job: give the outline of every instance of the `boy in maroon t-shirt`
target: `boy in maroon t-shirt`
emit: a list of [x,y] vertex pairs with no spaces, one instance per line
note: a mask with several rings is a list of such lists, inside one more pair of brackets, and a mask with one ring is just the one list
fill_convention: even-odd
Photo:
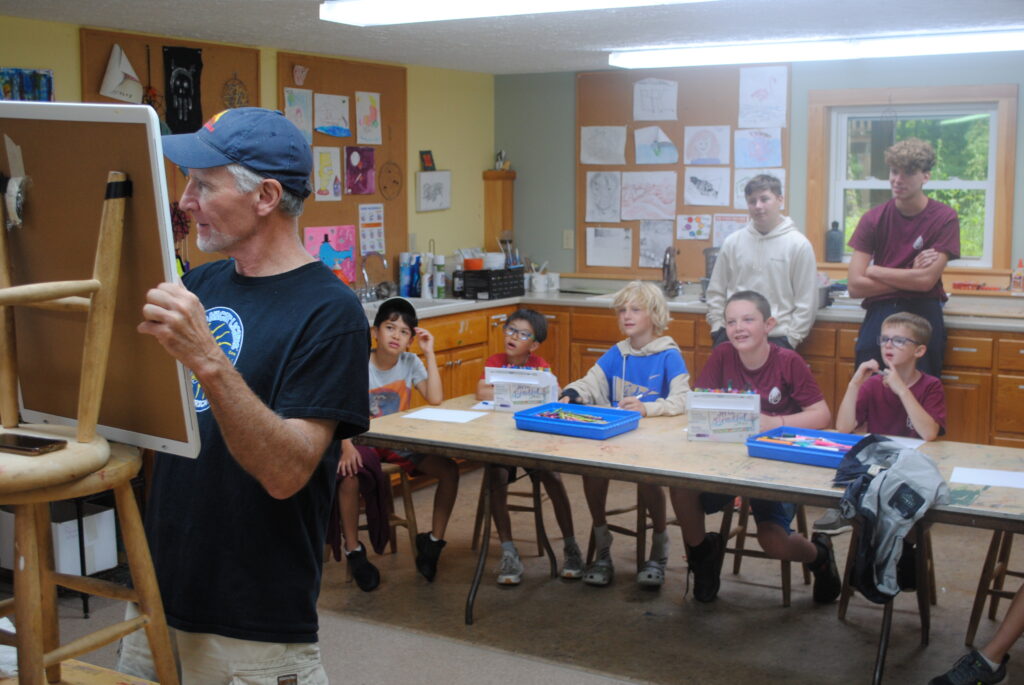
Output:
[[914,314],[904,312],[891,315],[883,321],[879,341],[886,367],[883,371],[874,358],[863,362],[856,370],[837,413],[836,429],[841,432],[868,432],[933,440],[944,432],[946,416],[943,388],[940,379],[917,370],[916,361],[926,353],[932,330],[928,321]]
[[848,273],[849,295],[864,298],[862,305],[866,311],[856,345],[856,361],[858,365],[871,358],[883,365],[881,350],[877,342],[882,321],[892,313],[907,311],[920,315],[930,322],[935,334],[927,351],[916,363],[919,369],[934,376],[940,376],[946,337],[941,305],[947,298],[940,278],[947,262],[960,257],[960,228],[957,213],[952,208],[925,195],[922,187],[930,178],[936,154],[929,143],[915,138],[909,138],[898,142],[885,151],[885,161],[890,170],[889,179],[892,190],[892,199],[864,214],[849,242],[852,252]]
[[[725,324],[729,342],[715,347],[696,383],[697,388],[749,390],[758,392],[761,398],[761,430],[783,426],[821,430],[831,424],[831,413],[817,384],[804,361],[796,352],[778,347],[767,340],[775,323],[768,300],[754,291],[740,291],[729,297],[725,309]],[[752,499],[751,507],[757,526],[757,537],[762,548],[770,558],[803,562],[815,576],[813,595],[815,602],[830,603],[838,597],[841,585],[829,536],[817,534],[810,541],[790,529],[796,507],[792,504]],[[671,490],[672,503],[683,533],[689,568],[694,574],[694,598],[702,602],[712,602],[718,594],[725,542],[719,534],[706,532],[705,515],[732,505],[734,496],[699,492],[674,486]]]

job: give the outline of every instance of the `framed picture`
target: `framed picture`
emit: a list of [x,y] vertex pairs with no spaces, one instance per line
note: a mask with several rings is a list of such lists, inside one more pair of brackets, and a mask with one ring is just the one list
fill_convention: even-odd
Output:
[[421,171],[434,171],[436,167],[433,159],[432,151],[428,150],[422,150],[419,152],[421,163]]
[[416,210],[420,212],[443,210],[451,208],[451,171],[422,171],[416,173],[417,179]]

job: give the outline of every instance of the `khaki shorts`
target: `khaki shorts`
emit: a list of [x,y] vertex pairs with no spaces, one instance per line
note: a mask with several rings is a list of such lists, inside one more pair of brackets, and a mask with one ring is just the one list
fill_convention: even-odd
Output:
[[[319,647],[317,643],[273,643],[243,640],[206,633],[193,633],[169,628],[172,646],[182,685],[327,685],[329,681],[322,666]],[[128,675],[157,680],[145,631],[139,630],[124,637],[119,648],[117,670]],[[138,616],[137,606],[129,602],[126,612],[126,620]]]

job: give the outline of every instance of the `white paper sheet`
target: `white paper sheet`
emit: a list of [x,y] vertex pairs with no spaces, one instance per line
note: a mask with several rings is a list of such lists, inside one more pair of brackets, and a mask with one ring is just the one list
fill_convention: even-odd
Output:
[[486,415],[480,412],[457,410],[434,408],[425,408],[406,415],[402,418],[456,423],[467,423]]
[[695,167],[688,166],[685,168],[684,199],[685,205],[708,206],[729,206],[730,198],[730,167]]
[[382,145],[382,121],[381,100],[380,93],[356,91],[356,121],[357,143]]
[[632,267],[632,229],[597,227],[586,227],[586,262],[588,266]]
[[340,161],[340,148],[315,146],[313,150],[313,158],[314,164],[313,177],[315,181],[314,194],[315,201],[342,201],[342,171]]
[[625,164],[626,126],[582,126],[580,130],[580,164]]
[[637,81],[634,85],[633,108],[633,118],[637,121],[677,120],[678,83],[674,81],[650,78]]
[[597,223],[608,222],[620,222],[621,182],[621,172],[602,172],[587,172],[586,206],[585,221]]
[[634,130],[635,159],[637,164],[674,164],[678,162],[678,150],[667,134],[658,126],[649,126]]
[[647,172],[622,172],[621,213],[622,220],[654,220],[658,219],[675,220],[676,213],[677,172],[672,171],[651,171]]
[[782,163],[781,136],[781,128],[773,128],[749,129],[736,130],[735,135],[735,167],[740,168],[751,168],[780,167]]
[[678,215],[676,222],[676,238],[682,240],[708,240],[711,236],[712,216],[703,214],[694,214],[692,215]]
[[786,123],[788,89],[787,84],[787,67],[782,66],[740,68],[740,77],[738,126],[742,128],[773,127],[784,127]]
[[335,137],[351,137],[351,132],[349,117],[349,98],[345,96],[320,93],[314,93],[314,125],[316,131]]
[[730,126],[686,126],[684,136],[684,164],[693,164],[726,165],[730,163]]
[[715,214],[713,224],[713,247],[720,247],[728,236],[744,227],[749,220],[748,215],[732,214]]
[[640,242],[638,267],[643,268],[662,268],[666,250],[674,244],[674,222],[670,220],[657,220],[653,221],[645,220],[640,222]]
[[123,50],[118,44],[113,44],[107,67],[99,90],[100,94],[110,98],[137,104],[142,104],[143,86]]
[[972,485],[1010,487],[1024,489],[1024,472],[988,469],[983,469],[960,467],[955,467],[950,478],[950,483],[956,483]]
[[313,90],[284,87],[285,104],[284,113],[287,119],[293,123],[303,134],[308,144],[312,145],[313,117]]

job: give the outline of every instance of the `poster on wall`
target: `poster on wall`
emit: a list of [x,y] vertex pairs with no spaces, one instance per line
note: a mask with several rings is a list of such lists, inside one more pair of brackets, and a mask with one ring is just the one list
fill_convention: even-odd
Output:
[[314,190],[315,201],[341,201],[342,197],[340,154],[340,149],[333,147],[322,147],[318,146],[313,148],[314,172],[315,185]]
[[743,228],[749,220],[749,216],[745,214],[715,214],[713,222],[713,247],[721,247],[725,239],[730,235]]
[[782,161],[781,128],[775,127],[756,129],[740,129],[735,132],[735,167],[740,168],[752,168],[781,167]]
[[376,193],[375,170],[375,151],[373,147],[355,146],[346,146],[345,151],[345,189],[348,194],[368,195]]
[[659,268],[663,265],[664,257],[668,248],[672,247],[674,243],[674,221],[648,221],[640,221],[639,248],[639,259],[638,266],[642,268]]
[[663,79],[647,78],[634,83],[633,104],[633,120],[640,121],[677,120],[678,82]]
[[357,140],[358,144],[371,144],[380,145],[382,141],[382,123],[381,100],[380,93],[356,91],[356,100]]
[[359,219],[360,253],[364,256],[370,253],[386,254],[386,250],[384,226],[384,205],[380,203],[359,204]]
[[165,83],[165,121],[173,134],[196,132],[203,122],[200,94],[201,73],[203,68],[201,49],[165,46],[163,50]]
[[730,167],[689,167],[685,168],[684,201],[686,205],[709,206],[729,206],[730,194]]
[[307,89],[291,88],[285,87],[284,92],[284,98],[285,102],[284,113],[287,119],[293,123],[303,134],[308,144],[312,145],[312,126],[313,116],[312,91]]
[[590,222],[620,222],[621,172],[587,172],[587,179],[585,221]]
[[311,255],[317,258],[334,271],[337,276],[350,285],[355,282],[355,260],[354,256],[355,236],[355,227],[350,225],[308,227],[304,228],[304,246]]
[[676,238],[682,240],[708,240],[711,236],[712,216],[701,214],[695,215],[678,215],[676,221]]
[[787,112],[787,68],[783,66],[764,66],[740,68],[739,103],[738,127],[743,128],[785,127]]
[[582,126],[580,130],[580,164],[625,164],[626,126]]
[[591,266],[632,267],[632,229],[626,228],[602,227],[586,227],[586,265]]
[[684,164],[726,165],[730,163],[730,157],[729,126],[686,126],[684,136],[685,140],[684,149]]
[[636,164],[673,164],[678,162],[678,150],[667,134],[658,126],[650,126],[637,129],[634,133]]
[[351,132],[349,121],[349,98],[345,96],[319,93],[314,93],[314,126],[316,131],[333,137],[351,137]]
[[41,101],[54,101],[53,82],[53,70],[42,69],[0,68],[0,100]]
[[676,172],[662,171],[658,172],[622,172],[621,211],[621,220],[650,219],[674,220],[676,213],[676,198],[677,176]]
[[451,208],[451,171],[446,170],[442,171],[421,171],[416,173],[417,188],[416,203],[416,209],[420,212],[444,210]]

